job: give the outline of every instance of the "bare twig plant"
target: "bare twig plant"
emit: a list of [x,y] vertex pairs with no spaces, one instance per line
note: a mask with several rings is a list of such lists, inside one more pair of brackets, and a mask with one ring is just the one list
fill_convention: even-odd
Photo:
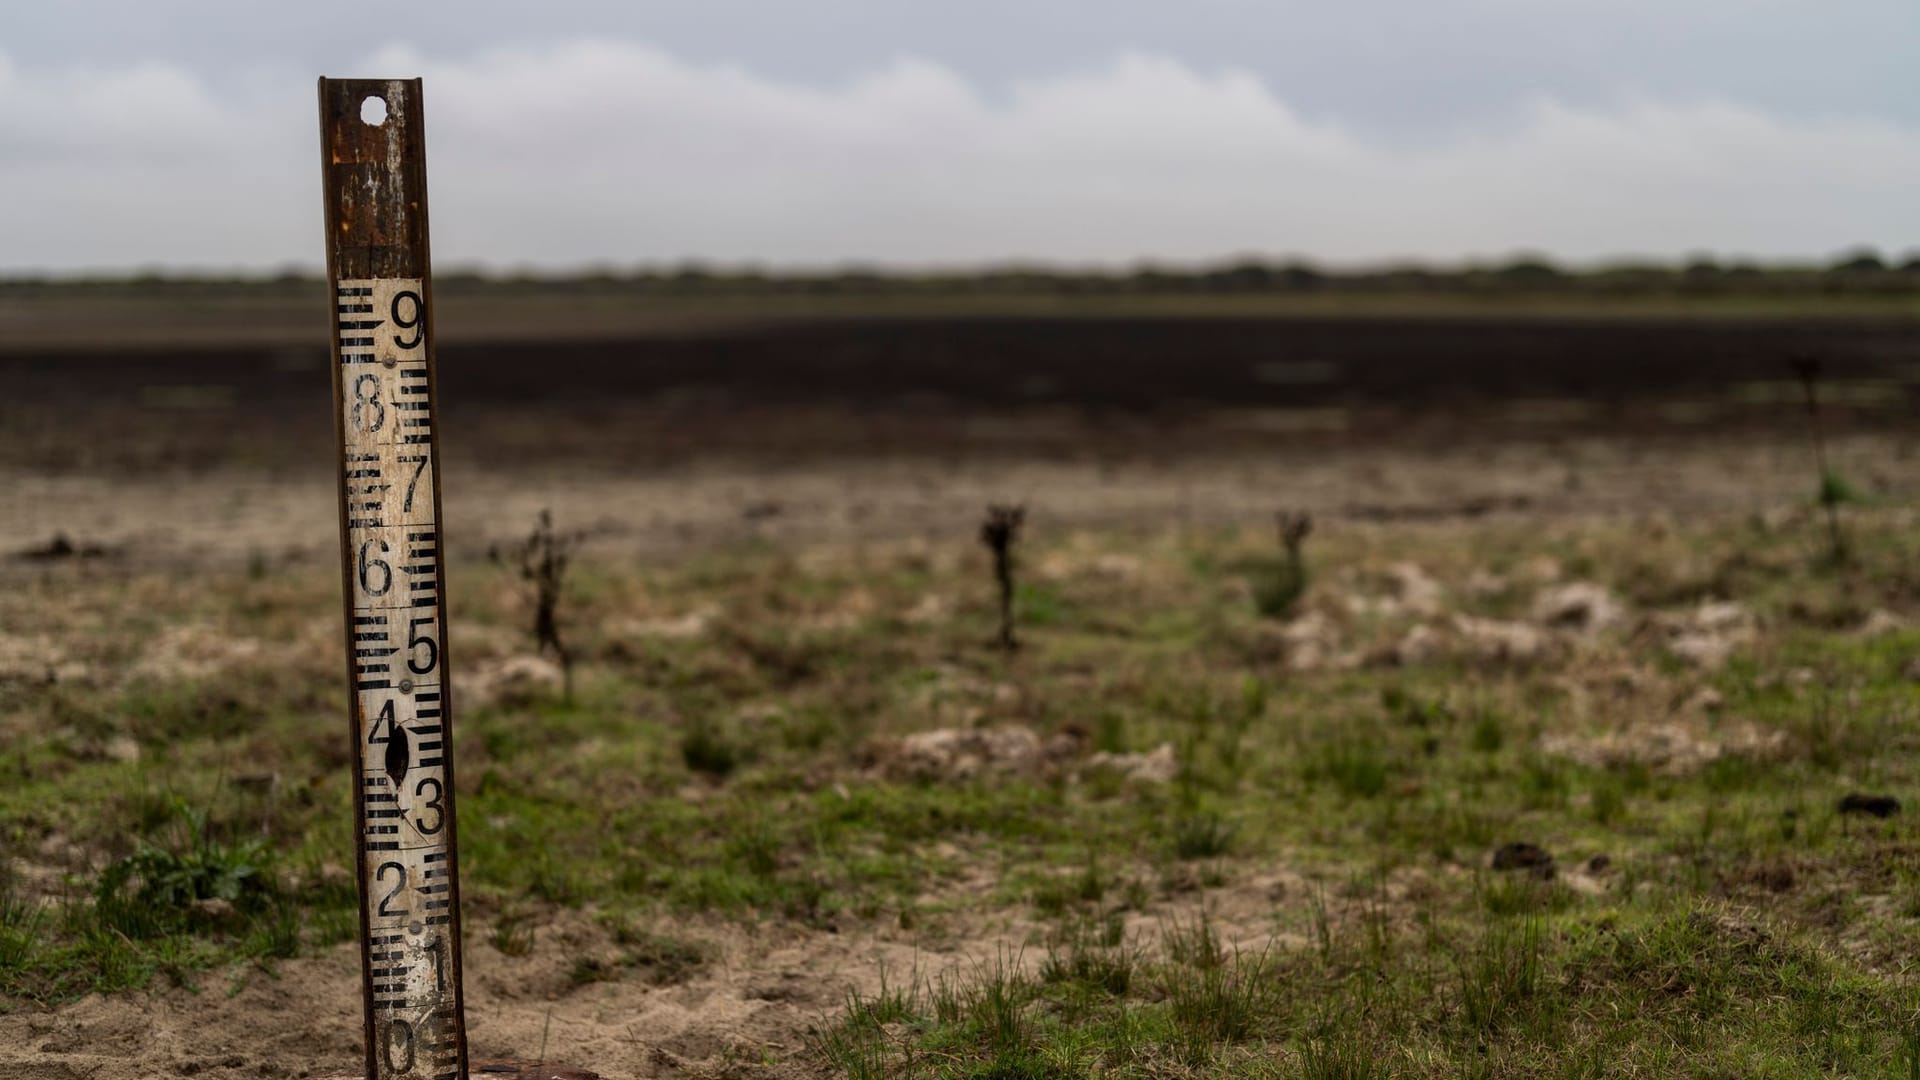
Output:
[[[543,508],[532,533],[510,553],[521,578],[528,583],[535,608],[532,631],[539,652],[553,651],[562,669],[565,700],[571,702],[573,689],[573,656],[562,640],[558,627],[558,608],[563,595],[565,578],[579,534],[559,534],[554,529],[551,511]],[[492,553],[496,562],[505,562],[496,548]]]
[[1820,414],[1818,388],[1822,368],[1819,359],[1808,356],[1799,356],[1791,359],[1791,365],[1803,388],[1808,419],[1809,432],[1819,479],[1817,498],[1825,514],[1829,533],[1829,556],[1834,563],[1845,562],[1849,549],[1839,518],[1839,505],[1853,498],[1851,490],[1843,478],[1831,469],[1826,452]]
[[1308,513],[1282,510],[1275,515],[1277,537],[1283,553],[1283,560],[1273,566],[1271,572],[1256,582],[1255,597],[1257,608],[1265,616],[1278,618],[1291,614],[1308,585],[1308,574],[1304,559],[1304,542],[1312,530],[1312,518]]
[[1010,651],[1018,648],[1014,619],[1015,572],[1013,550],[1018,541],[1024,518],[1024,506],[989,505],[980,532],[981,541],[993,552],[995,576],[998,588],[1000,623],[998,643],[1004,649]]

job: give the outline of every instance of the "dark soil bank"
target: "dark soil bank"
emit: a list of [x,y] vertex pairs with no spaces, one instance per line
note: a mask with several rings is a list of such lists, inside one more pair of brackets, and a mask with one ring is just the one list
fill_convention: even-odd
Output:
[[[1054,443],[1126,443],[1147,428],[1165,436],[1169,450],[1250,438],[1393,438],[1443,425],[1447,438],[1651,429],[1779,425],[1803,407],[1789,362],[1798,356],[1820,359],[1828,424],[1880,425],[1911,420],[1916,400],[1907,380],[1920,371],[1920,323],[1906,320],[1668,320],[1448,318],[1020,318],[835,320],[732,327],[679,336],[542,344],[447,345],[439,355],[443,423],[487,432],[544,428],[552,437],[508,438],[514,446],[547,445],[557,455],[611,442],[625,453],[934,451],[978,440],[984,420],[1004,451],[1035,451]],[[0,355],[6,459],[19,464],[61,464],[71,439],[107,424],[156,452],[196,458],[230,447],[208,433],[272,429],[275,444],[305,452],[326,446],[328,416],[324,345],[82,349]]]

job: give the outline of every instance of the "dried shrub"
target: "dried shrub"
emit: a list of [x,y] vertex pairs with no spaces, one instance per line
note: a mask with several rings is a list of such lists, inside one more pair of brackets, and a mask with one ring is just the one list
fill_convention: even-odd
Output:
[[1017,649],[1014,606],[1015,584],[1014,548],[1018,544],[1025,513],[1023,505],[989,505],[980,530],[980,539],[993,553],[995,579],[998,587],[1000,621],[998,642],[1002,649],[1009,651]]

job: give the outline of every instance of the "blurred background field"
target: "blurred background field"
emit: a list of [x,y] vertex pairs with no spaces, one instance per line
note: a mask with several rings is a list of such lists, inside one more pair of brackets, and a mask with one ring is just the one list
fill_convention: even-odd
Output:
[[[475,1048],[515,1053],[553,1033],[616,1076],[1267,1076],[1906,1075],[1920,878],[1909,817],[1915,732],[1911,308],[1904,269],[1813,273],[1784,295],[1691,296],[1676,284],[1617,298],[1573,276],[1533,289],[1241,286],[1136,292],[889,282],[441,282],[440,394]],[[5,728],[0,1038],[11,1061],[131,1078],[153,1062],[219,1077],[351,1063],[358,1030],[328,378],[315,282],[8,285],[0,457],[0,722]],[[556,597],[569,670],[531,636],[535,604],[510,555],[546,510],[575,560]],[[1017,652],[996,648],[995,581],[978,533],[988,503],[1026,506],[1014,563]],[[1312,521],[1294,565],[1275,530],[1278,511]],[[1805,408],[1807,360],[1817,361],[1818,425]]]

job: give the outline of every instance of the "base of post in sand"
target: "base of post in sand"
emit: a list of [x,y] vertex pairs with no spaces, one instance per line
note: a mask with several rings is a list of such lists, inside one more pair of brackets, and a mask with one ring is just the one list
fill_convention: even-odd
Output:
[[[598,1073],[561,1064],[513,1060],[494,1060],[474,1063],[469,1070],[469,1080],[602,1080]],[[314,1080],[366,1080],[359,1072],[314,1078]]]
[[493,1080],[601,1080],[598,1073],[565,1065],[545,1062],[510,1061],[486,1061],[472,1065],[471,1076],[476,1079]]

